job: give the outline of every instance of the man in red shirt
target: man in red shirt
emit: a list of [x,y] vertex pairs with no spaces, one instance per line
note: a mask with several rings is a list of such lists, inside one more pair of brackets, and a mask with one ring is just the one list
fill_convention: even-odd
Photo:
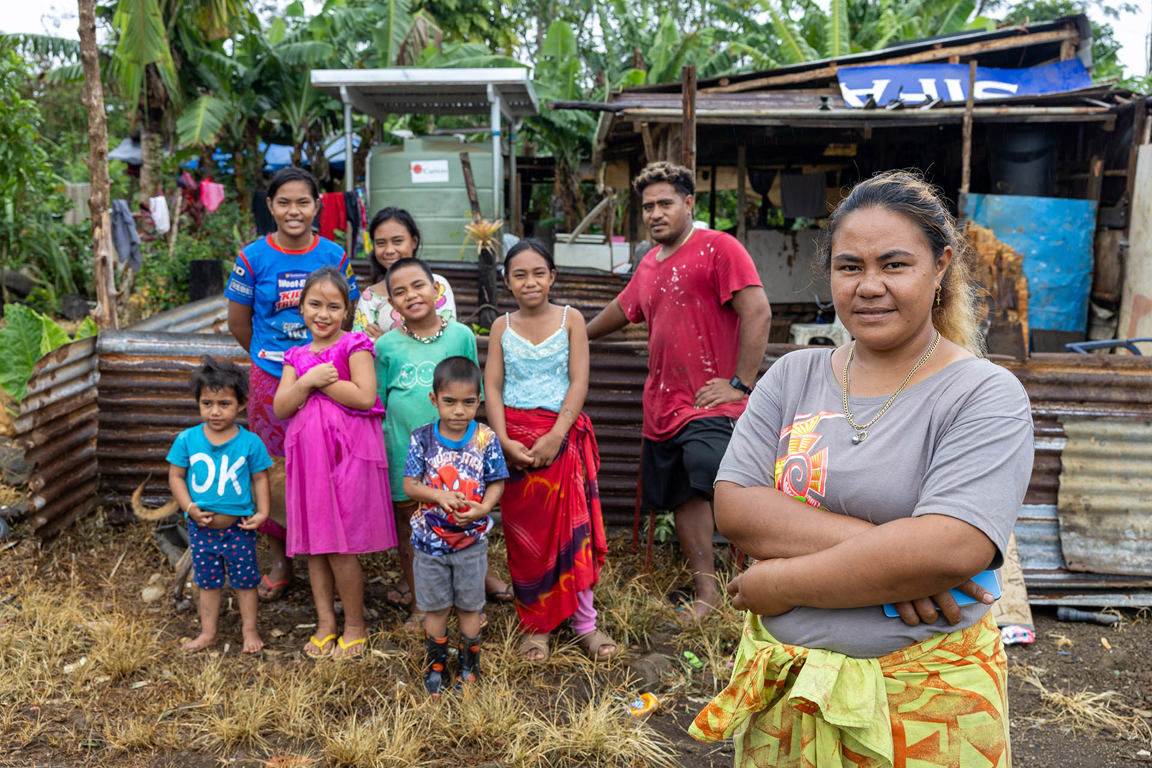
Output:
[[649,329],[649,371],[643,395],[642,504],[646,509],[673,509],[679,542],[694,576],[696,595],[693,610],[697,618],[705,615],[720,601],[712,550],[713,530],[712,489],[717,469],[763,360],[771,323],[771,309],[752,259],[738,240],[723,232],[693,228],[695,179],[688,168],[661,162],[648,165],[632,183],[641,196],[643,218],[656,247],[643,257],[627,287],[587,325],[589,339],[599,338],[632,322],[646,321]]

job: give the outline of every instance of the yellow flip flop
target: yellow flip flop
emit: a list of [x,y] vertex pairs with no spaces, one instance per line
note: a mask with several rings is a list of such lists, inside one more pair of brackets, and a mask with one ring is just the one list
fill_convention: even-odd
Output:
[[335,634],[330,634],[318,641],[314,635],[309,638],[309,643],[318,650],[314,652],[306,646],[303,652],[307,656],[314,659],[326,657],[333,655],[331,651],[325,652],[325,647],[338,638]]
[[[340,651],[344,651],[355,646],[366,644],[367,636],[359,639],[346,643],[341,635],[337,640],[337,645]],[[333,656],[336,658],[351,658],[360,656],[363,652],[363,648],[355,653],[344,653],[339,656]]]

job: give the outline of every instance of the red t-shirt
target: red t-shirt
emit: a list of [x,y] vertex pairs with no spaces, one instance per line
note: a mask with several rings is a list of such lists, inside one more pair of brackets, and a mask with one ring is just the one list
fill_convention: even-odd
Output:
[[657,261],[658,247],[644,256],[627,286],[617,298],[629,322],[647,321],[649,329],[649,373],[643,394],[643,437],[654,440],[668,440],[693,419],[715,416],[737,417],[744,411],[744,400],[712,408],[695,408],[695,393],[711,378],[730,379],[735,373],[738,354],[739,317],[729,303],[734,293],[744,288],[763,285],[751,258],[739,241],[725,233],[706,229],[696,230],[682,247],[662,261]]

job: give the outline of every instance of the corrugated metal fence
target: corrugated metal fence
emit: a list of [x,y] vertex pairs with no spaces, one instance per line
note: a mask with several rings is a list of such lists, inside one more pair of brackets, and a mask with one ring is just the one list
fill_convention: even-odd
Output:
[[[246,364],[246,357],[225,330],[226,303],[218,297],[174,310],[127,329],[69,345],[39,361],[17,421],[17,440],[37,466],[30,484],[28,515],[33,528],[48,536],[92,509],[99,499],[125,504],[135,487],[147,479],[145,501],[155,505],[168,499],[165,456],[175,432],[198,421],[197,409],[187,389],[187,378],[205,353]],[[1152,586],[1152,577],[1074,572],[1064,560],[1057,504],[1063,466],[1060,458],[1068,439],[1062,420],[1069,416],[1152,420],[1152,359],[1126,356],[1036,355],[1027,361],[997,360],[1020,379],[1031,397],[1036,431],[1036,464],[1016,533],[1029,588],[1049,592],[1050,599],[1033,594],[1034,602],[1076,602],[1068,594],[1111,590],[1113,604],[1142,600],[1119,592]],[[610,525],[631,525],[640,445],[641,395],[647,362],[646,342],[636,340],[636,332],[592,343],[592,374],[586,408],[596,427],[602,455],[601,491],[607,520]],[[567,276],[553,289],[556,301],[573,304],[588,317],[614,297],[624,282],[619,277],[591,272]],[[460,315],[465,318],[476,309],[474,271],[462,265],[435,265],[454,285]],[[1120,548],[1126,529],[1081,519],[1080,526],[1095,531],[1089,546],[1099,552]],[[1127,484],[1130,498],[1114,499],[1116,506],[1146,514],[1152,505],[1139,484]],[[1114,477],[1106,472],[1079,475],[1077,482],[1113,493]],[[793,347],[771,344],[765,360],[765,368]],[[487,339],[480,338],[480,357],[484,360]]]
[[88,338],[57,349],[37,362],[28,385],[28,395],[20,405],[15,424],[15,442],[25,453],[26,460],[36,466],[29,480],[26,515],[30,525],[41,535],[50,536],[93,509],[97,502],[97,462],[96,451],[98,428],[97,382],[97,338]]

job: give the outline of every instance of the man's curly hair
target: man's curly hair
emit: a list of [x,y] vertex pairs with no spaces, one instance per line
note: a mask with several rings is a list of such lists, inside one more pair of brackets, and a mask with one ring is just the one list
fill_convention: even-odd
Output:
[[642,195],[644,190],[653,184],[662,183],[669,183],[680,193],[685,197],[695,195],[695,178],[693,172],[686,167],[673,164],[668,162],[661,161],[651,163],[641,170],[633,182],[633,186],[636,192]]

